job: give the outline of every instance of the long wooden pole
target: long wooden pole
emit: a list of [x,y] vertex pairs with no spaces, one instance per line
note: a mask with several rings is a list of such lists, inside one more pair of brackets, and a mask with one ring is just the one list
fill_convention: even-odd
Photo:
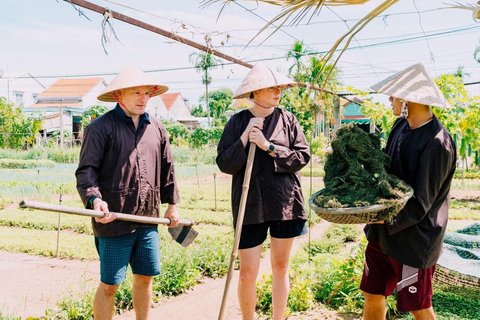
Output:
[[234,242],[231,256],[229,268],[227,276],[220,310],[218,319],[223,320],[227,297],[235,263],[237,257],[240,238],[243,222],[248,194],[249,187],[255,152],[256,146],[254,143],[250,143],[250,147],[248,155],[244,179],[242,187],[242,191],[240,203],[239,210],[236,222]]
[[161,35],[190,46],[224,59],[240,65],[244,66],[248,68],[252,68],[252,65],[230,56],[215,50],[212,48],[202,45],[173,33],[154,26],[150,24],[144,22],[122,14],[118,12],[110,10],[109,8],[100,6],[85,0],[64,0],[65,2],[77,5],[84,8],[94,11],[103,15],[107,12],[111,13],[112,17],[116,19],[136,26]]
[[[103,15],[107,12],[111,14],[113,18],[158,34],[203,51],[237,64],[252,69],[253,65],[247,62],[235,58],[220,52],[210,47],[205,46],[180,36],[176,34],[154,26],[144,22],[111,10],[107,7],[103,7],[84,0],[63,0],[66,2],[94,11]],[[344,95],[335,93],[334,92],[305,83],[297,82],[298,85],[313,90],[323,92],[334,95],[340,96],[344,99],[356,104],[358,104],[356,101],[348,99]],[[208,111],[208,104],[207,107],[207,112]]]
[[[24,200],[20,204],[20,208],[30,208],[43,210],[47,211],[58,212],[85,216],[102,218],[105,214],[101,211],[79,208],[64,206],[32,201]],[[166,218],[159,218],[142,216],[138,216],[130,214],[119,213],[115,212],[109,212],[116,216],[116,219],[133,222],[153,224],[159,224],[170,225],[170,219]],[[194,220],[186,219],[179,219],[179,226],[191,226],[195,224]]]

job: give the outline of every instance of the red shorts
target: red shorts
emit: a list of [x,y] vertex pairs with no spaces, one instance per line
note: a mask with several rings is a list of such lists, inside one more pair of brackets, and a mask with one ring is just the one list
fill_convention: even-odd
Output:
[[425,269],[419,269],[405,265],[385,255],[377,242],[369,242],[365,254],[365,262],[363,274],[360,286],[361,290],[367,293],[388,296],[392,294],[397,289],[397,310],[401,312],[406,312],[426,309],[432,306],[431,300],[433,293],[432,282],[435,266]]

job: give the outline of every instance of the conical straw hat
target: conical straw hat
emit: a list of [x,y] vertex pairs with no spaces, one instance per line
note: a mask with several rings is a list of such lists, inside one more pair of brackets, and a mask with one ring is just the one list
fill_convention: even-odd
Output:
[[447,108],[452,108],[434,81],[429,75],[422,63],[417,63],[399,72],[372,86],[371,87],[372,89],[390,96],[405,100],[430,106],[442,107]]
[[115,93],[115,91],[123,89],[141,86],[157,86],[157,90],[153,94],[152,96],[156,96],[162,94],[168,90],[168,86],[162,84],[157,80],[134,67],[128,66],[121,71],[111,82],[105,89],[97,98],[98,100],[108,102],[116,102],[116,100],[112,97],[110,93]]
[[280,86],[287,88],[295,86],[296,82],[276,71],[272,69],[266,65],[262,63],[257,63],[250,71],[247,75],[238,89],[237,89],[233,98],[236,99],[246,98],[250,98],[250,94],[254,91],[271,87]]

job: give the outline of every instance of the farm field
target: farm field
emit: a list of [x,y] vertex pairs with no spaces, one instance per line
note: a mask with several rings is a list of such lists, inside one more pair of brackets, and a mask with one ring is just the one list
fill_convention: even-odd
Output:
[[[26,169],[0,169],[0,234],[2,238],[0,245],[2,256],[9,263],[3,267],[4,279],[0,283],[1,288],[12,288],[12,293],[4,289],[0,295],[0,319],[4,319],[3,315],[13,315],[11,319],[25,319],[29,316],[38,317],[48,314],[53,319],[72,319],[74,313],[83,315],[77,319],[88,319],[89,309],[88,302],[98,281],[98,263],[91,230],[89,218],[34,210],[18,209],[18,202],[22,199],[36,200],[69,206],[83,207],[75,189],[74,171],[77,164],[57,164],[54,168]],[[170,240],[165,228],[161,228],[163,273],[154,284],[156,292],[155,302],[162,308],[168,308],[167,298],[176,299],[199,283],[224,283],[223,279],[217,280],[226,274],[233,236],[231,225],[230,200],[230,177],[219,172],[215,165],[199,165],[195,166],[177,165],[176,169],[179,182],[181,200],[179,207],[182,217],[193,219],[199,224],[195,228],[200,234],[193,245],[185,249]],[[456,230],[480,219],[480,180],[455,180],[453,186],[449,230]],[[329,311],[334,316],[342,317],[336,311],[328,310],[324,304],[319,303],[299,308],[297,312],[291,307],[291,319],[316,319],[312,314]],[[315,241],[325,241],[318,245],[320,253],[348,255],[351,247],[360,243],[360,236],[356,237],[355,241],[338,249],[327,239],[321,234]],[[303,172],[302,183],[305,199],[309,198],[310,191],[315,192],[323,187],[322,177],[309,178],[307,167]],[[119,314],[130,308],[128,293],[130,284],[126,280],[125,289],[120,291],[120,297],[117,306]],[[302,266],[304,248],[300,247],[292,265]],[[48,269],[61,269],[65,277],[48,278]],[[28,276],[15,273],[22,269],[20,261],[30,265]],[[15,301],[6,297],[18,291],[20,286],[26,291],[15,296]],[[311,226],[317,226],[320,219],[313,214]],[[310,297],[304,297],[296,291],[299,296],[293,300],[316,300]],[[14,287],[18,276],[25,280],[23,285]],[[268,279],[263,279],[260,286],[268,286]],[[46,281],[54,285],[45,291]],[[306,285],[299,280],[292,285]],[[351,233],[352,229],[344,229],[344,233]],[[60,221],[60,233],[56,232]],[[128,319],[128,311],[122,318]],[[268,316],[268,307],[263,316]],[[314,168],[317,173],[322,168]]]

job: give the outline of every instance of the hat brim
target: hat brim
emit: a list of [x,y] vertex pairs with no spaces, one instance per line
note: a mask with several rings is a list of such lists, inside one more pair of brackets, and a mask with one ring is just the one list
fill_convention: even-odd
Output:
[[[243,93],[239,95],[233,97],[233,99],[250,99],[253,92],[259,90],[270,88],[270,85],[269,87],[261,88],[253,90],[252,91]],[[292,88],[298,84],[296,83],[290,83],[292,84],[278,85],[278,88],[279,86],[281,91],[286,90]]]
[[[141,87],[139,86],[130,86],[132,87],[119,88],[117,89],[104,92],[96,98],[100,101],[109,102],[117,102],[117,100],[111,95],[113,94],[114,96],[116,92],[120,90],[128,89],[137,87]],[[157,90],[150,96],[153,97],[160,95],[164,93],[169,90],[168,86],[155,84],[150,85],[146,84],[148,85],[140,85],[143,86],[149,86],[153,87],[157,86]]]

